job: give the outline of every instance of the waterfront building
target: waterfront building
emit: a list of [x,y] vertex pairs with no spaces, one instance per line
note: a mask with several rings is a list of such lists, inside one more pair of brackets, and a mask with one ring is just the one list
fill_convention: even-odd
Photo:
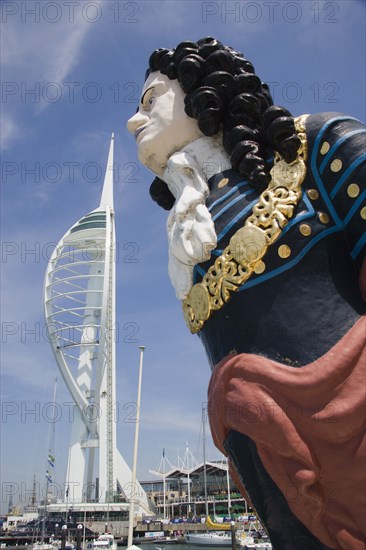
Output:
[[245,500],[238,490],[228,474],[227,463],[222,461],[208,461],[204,463],[196,463],[188,469],[183,465],[179,467],[172,467],[166,471],[150,471],[162,479],[150,481],[144,481],[140,482],[156,509],[160,518],[190,518],[204,516],[206,512],[205,479],[206,476],[208,513],[215,515],[222,515],[243,514],[250,511]]

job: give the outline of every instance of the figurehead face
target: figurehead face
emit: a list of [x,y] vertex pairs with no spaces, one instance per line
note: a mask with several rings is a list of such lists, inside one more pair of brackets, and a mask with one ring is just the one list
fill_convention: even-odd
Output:
[[278,151],[287,162],[292,162],[301,143],[296,134],[292,115],[285,108],[274,106],[267,84],[263,84],[255,72],[253,65],[240,53],[209,36],[194,42],[182,42],[174,49],[156,49],[149,58],[148,78],[145,83],[138,112],[128,121],[128,129],[136,136],[139,160],[157,175],[150,188],[150,195],[159,205],[168,210],[174,206],[174,198],[162,178],[170,156],[203,135],[208,137],[221,136],[222,146],[229,157],[232,169],[243,177],[260,192],[267,187],[271,179],[270,173],[273,150]]
[[152,171],[155,175],[162,177],[168,161],[172,154],[183,149],[188,144],[203,136],[195,120],[186,114],[184,102],[185,94],[177,80],[172,80],[158,71],[153,71],[148,77],[143,87],[138,112],[128,120],[127,128],[135,137],[138,150],[138,155],[140,162]]
[[136,138],[139,160],[157,176],[150,187],[150,195],[159,205],[170,211],[167,222],[169,249],[169,273],[178,298],[184,300],[192,286],[194,266],[210,259],[211,251],[218,245],[214,222],[206,205],[206,199],[210,191],[208,174],[202,167],[209,161],[221,171],[222,161],[260,191],[266,188],[271,178],[270,172],[273,149],[281,153],[287,162],[294,160],[300,141],[296,134],[292,116],[285,109],[274,106],[267,87],[255,73],[253,65],[240,53],[210,37],[194,42],[182,42],[173,50],[161,49],[155,50],[150,57],[147,75],[137,113],[128,120],[127,128]]

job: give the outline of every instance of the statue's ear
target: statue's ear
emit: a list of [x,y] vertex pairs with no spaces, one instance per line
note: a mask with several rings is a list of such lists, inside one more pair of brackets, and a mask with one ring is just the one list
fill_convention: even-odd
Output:
[[153,181],[151,185],[149,190],[151,198],[161,207],[166,210],[170,210],[174,205],[175,199],[173,195],[164,181],[157,177]]

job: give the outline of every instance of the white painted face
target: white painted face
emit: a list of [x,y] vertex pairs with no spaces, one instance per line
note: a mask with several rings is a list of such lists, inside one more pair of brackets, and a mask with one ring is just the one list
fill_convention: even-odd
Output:
[[177,79],[171,80],[166,76],[157,71],[150,74],[145,83],[143,89],[138,112],[127,121],[127,128],[135,137],[138,149],[138,155],[140,162],[158,176],[162,176],[171,155],[193,141],[204,135],[199,129],[196,120],[188,117],[184,110],[184,94]]

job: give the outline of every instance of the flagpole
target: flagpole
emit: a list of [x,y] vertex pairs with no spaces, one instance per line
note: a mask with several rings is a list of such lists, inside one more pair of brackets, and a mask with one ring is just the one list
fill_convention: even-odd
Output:
[[136,488],[136,476],[137,462],[138,442],[139,434],[140,414],[141,392],[142,379],[143,357],[145,346],[139,346],[140,352],[139,374],[138,385],[137,401],[136,416],[136,423],[134,445],[133,465],[132,472],[132,480],[130,498],[129,521],[129,527],[128,536],[127,549],[133,545],[133,535],[134,513],[135,497],[134,499]]
[[67,479],[65,497],[66,495],[66,503],[65,520],[67,525],[68,514],[69,494],[69,489],[70,489],[69,485],[70,481],[69,482],[70,474],[70,465],[71,449],[71,445],[69,445],[68,460]]
[[[51,424],[50,428],[49,439],[49,443],[47,459],[47,464],[54,468],[54,457],[52,454],[54,442],[55,423],[56,417],[56,410],[55,412],[56,402],[57,378],[56,376],[54,385],[53,402],[53,415]],[[52,483],[52,478],[50,473],[47,467],[46,474],[46,493],[44,499],[44,513],[42,525],[41,541],[43,544],[45,537],[45,527],[47,511],[47,507],[48,491],[49,483]]]
[[163,449],[163,518],[165,521],[166,517],[166,480],[165,471],[166,467],[165,456],[165,449]]

